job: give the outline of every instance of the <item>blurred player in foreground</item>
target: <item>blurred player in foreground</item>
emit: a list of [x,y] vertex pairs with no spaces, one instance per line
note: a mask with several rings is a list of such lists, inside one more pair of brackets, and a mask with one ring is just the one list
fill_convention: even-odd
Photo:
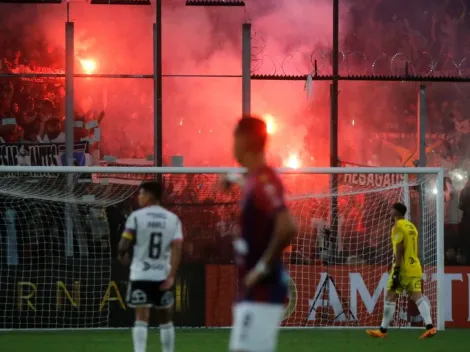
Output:
[[236,160],[249,171],[244,180],[237,180],[229,175],[224,181],[224,188],[235,182],[242,186],[242,195],[240,221],[242,235],[233,240],[239,277],[239,290],[237,300],[233,307],[233,326],[230,339],[229,348],[231,352],[272,352],[276,350],[279,328],[283,318],[284,304],[287,293],[288,277],[282,266],[282,252],[289,244],[298,230],[285,205],[283,185],[275,171],[266,164],[265,155],[265,147],[267,140],[267,126],[261,119],[246,117],[240,120],[236,126],[234,138],[234,152]]
[[367,330],[368,335],[378,338],[383,338],[387,336],[387,332],[390,324],[394,318],[397,297],[405,290],[411,298],[416,304],[425,324],[426,330],[420,337],[421,339],[433,337],[437,332],[432,323],[430,306],[428,302],[422,294],[421,286],[422,274],[422,269],[418,254],[418,232],[415,226],[409,221],[405,219],[407,209],[405,205],[401,203],[395,203],[392,207],[392,216],[395,222],[391,235],[393,247],[394,261],[392,272],[389,279],[384,307],[383,319],[379,330]]
[[156,182],[149,182],[141,185],[138,196],[138,202],[141,209],[131,213],[127,220],[126,225],[119,244],[119,259],[123,264],[127,264],[129,260],[129,251],[133,243],[133,257],[130,269],[129,283],[126,301],[129,307],[135,308],[136,316],[132,334],[135,352],[146,352],[148,325],[151,306],[156,308],[160,327],[160,336],[162,348],[162,352],[174,352],[175,332],[172,320],[172,313],[174,300],[172,288],[177,270],[180,263],[183,236],[181,222],[177,215],[160,206],[162,191],[161,185]]

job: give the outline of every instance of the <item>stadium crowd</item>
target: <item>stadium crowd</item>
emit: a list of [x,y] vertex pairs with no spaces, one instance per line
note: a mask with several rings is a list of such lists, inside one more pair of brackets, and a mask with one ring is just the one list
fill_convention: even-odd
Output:
[[[65,143],[64,127],[65,107],[65,88],[61,80],[45,78],[33,78],[23,77],[16,79],[3,79],[0,83],[0,93],[1,99],[0,112],[2,119],[2,123],[0,127],[0,142],[5,143]],[[44,63],[33,60],[35,52],[33,52],[31,58],[23,58],[22,51],[8,51],[1,63],[1,73],[30,73],[34,72],[45,73],[57,73],[61,70],[48,66],[39,66]],[[92,120],[91,111],[81,112],[76,111],[75,120],[83,123],[75,128],[75,141],[89,137],[89,132],[85,127],[86,122]],[[98,118],[99,122],[105,114],[101,113]],[[48,55],[42,55],[41,57],[48,57]]]

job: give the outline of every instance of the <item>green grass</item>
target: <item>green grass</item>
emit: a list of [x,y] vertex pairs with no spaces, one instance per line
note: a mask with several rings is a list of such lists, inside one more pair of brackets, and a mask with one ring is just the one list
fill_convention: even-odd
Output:
[[[351,351],[366,352],[397,352],[401,351],[414,352],[466,352],[470,351],[469,342],[469,331],[456,329],[439,333],[435,338],[427,340],[418,340],[421,330],[392,330],[387,339],[379,340],[368,337],[363,330],[354,329],[348,330],[281,330],[280,343],[278,352],[347,352]],[[16,332],[0,333],[1,350],[10,352],[132,352],[132,342],[129,330],[120,330],[102,331]],[[193,330],[176,330],[176,352],[222,352],[227,350],[229,330],[217,330],[193,329]],[[147,352],[160,352],[159,334],[157,330],[150,330]]]

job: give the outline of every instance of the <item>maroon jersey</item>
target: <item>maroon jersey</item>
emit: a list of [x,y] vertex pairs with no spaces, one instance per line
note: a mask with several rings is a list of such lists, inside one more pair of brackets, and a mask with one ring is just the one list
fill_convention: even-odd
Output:
[[[274,234],[276,220],[278,213],[285,210],[284,192],[281,180],[274,170],[266,166],[247,176],[242,197],[240,220],[241,238],[236,242],[235,249],[237,256],[237,260],[239,279],[239,287],[242,288],[242,280],[248,272],[255,267],[267,248]],[[271,303],[284,303],[287,292],[288,277],[282,266],[282,257],[274,258],[267,275],[249,291],[239,290],[238,295],[239,300],[257,301]]]

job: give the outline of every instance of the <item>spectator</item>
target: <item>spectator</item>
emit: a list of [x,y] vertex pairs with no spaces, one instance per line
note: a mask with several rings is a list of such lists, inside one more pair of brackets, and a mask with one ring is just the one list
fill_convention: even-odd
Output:
[[17,121],[19,120],[21,116],[19,108],[19,105],[17,103],[13,103],[11,109],[11,117],[14,117]]
[[31,97],[27,97],[25,101],[23,108],[20,107],[18,122],[22,127],[24,131],[24,140],[30,142],[37,142],[38,135],[40,130],[40,122],[38,118],[34,101]]
[[44,143],[65,143],[65,134],[62,127],[63,123],[57,118],[52,118],[47,121],[47,122],[45,126],[45,133],[42,139],[43,144]]
[[54,112],[54,106],[51,101],[46,99],[46,100],[42,101],[40,108],[40,113],[39,111],[38,117],[40,125],[38,137],[38,141],[43,142],[49,142],[49,139],[46,137],[48,132],[50,132],[49,127],[52,129],[51,133],[54,133],[54,125],[53,123],[47,127],[45,126],[52,117]]
[[16,143],[20,142],[23,138],[23,129],[19,126],[16,124],[11,124],[9,125],[4,125],[0,126],[0,140],[1,140],[5,141],[2,143]]
[[54,104],[56,108],[56,115],[61,118],[65,116],[65,87],[62,85],[58,85],[57,89],[56,90],[57,92],[55,96],[54,103]]

